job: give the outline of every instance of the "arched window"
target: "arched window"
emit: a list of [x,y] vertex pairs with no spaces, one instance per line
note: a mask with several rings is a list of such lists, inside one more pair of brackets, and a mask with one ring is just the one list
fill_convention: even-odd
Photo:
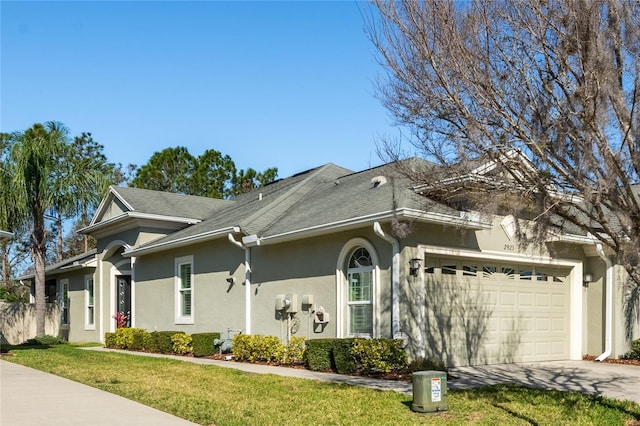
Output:
[[347,332],[349,336],[371,337],[373,334],[373,300],[374,278],[374,267],[371,256],[367,249],[363,247],[357,247],[351,254],[348,261],[346,278],[347,282],[346,288],[347,294],[346,300],[347,306],[346,321],[347,319]]

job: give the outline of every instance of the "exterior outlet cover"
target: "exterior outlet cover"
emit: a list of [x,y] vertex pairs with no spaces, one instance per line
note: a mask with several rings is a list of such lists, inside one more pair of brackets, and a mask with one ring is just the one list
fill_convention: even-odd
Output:
[[314,299],[313,295],[307,294],[302,296],[302,304],[305,305],[313,305],[314,303]]

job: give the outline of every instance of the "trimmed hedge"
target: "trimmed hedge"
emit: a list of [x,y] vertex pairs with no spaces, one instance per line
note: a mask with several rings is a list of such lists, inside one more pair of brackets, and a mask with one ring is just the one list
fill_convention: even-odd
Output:
[[389,372],[393,370],[401,370],[407,367],[407,354],[402,348],[402,341],[391,339],[371,339],[355,338],[351,348],[351,353],[355,359],[360,371],[365,373],[376,372]]
[[235,358],[239,360],[252,362],[261,361],[271,363],[281,363],[283,359],[285,351],[285,347],[280,341],[280,339],[274,336],[254,335],[238,334],[232,338],[232,351]]
[[339,339],[325,338],[327,339],[313,339],[306,341],[305,350],[303,357],[305,368],[315,371],[325,371],[334,369],[335,365],[333,358],[333,353],[334,341]]
[[303,363],[303,357],[305,345],[305,337],[291,337],[288,343],[285,348],[283,360],[282,359],[283,364],[292,365],[298,365]]
[[167,354],[172,353],[173,349],[173,343],[171,339],[173,335],[182,332],[174,331],[155,331],[151,333],[151,339],[149,339],[150,346],[146,349],[152,352]]
[[631,350],[625,354],[620,358],[625,359],[627,359],[640,360],[640,339],[637,339],[631,342]]
[[[145,335],[149,333],[146,330],[138,328],[118,328],[114,334],[114,342],[113,340],[114,347],[121,349],[136,350],[141,350],[144,348],[143,345],[145,339]],[[105,334],[105,342],[107,337]]]
[[172,348],[174,353],[181,355],[190,354],[192,351],[192,337],[185,333],[176,333],[171,336],[171,340],[173,344]]
[[345,338],[343,339],[336,339],[333,343],[333,362],[336,372],[340,374],[351,374],[357,371],[357,366],[356,361],[351,351],[354,339],[352,338]]
[[201,357],[213,355],[215,353],[214,340],[216,339],[220,339],[221,334],[216,332],[212,332],[210,333],[196,333],[191,335],[192,339],[192,343],[193,355],[197,357]]

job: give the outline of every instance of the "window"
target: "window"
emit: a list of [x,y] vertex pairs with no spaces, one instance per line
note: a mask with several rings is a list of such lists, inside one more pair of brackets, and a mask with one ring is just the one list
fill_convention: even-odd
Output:
[[372,303],[373,287],[373,275],[374,269],[371,257],[368,251],[364,248],[360,247],[353,252],[349,260],[347,274],[347,328],[349,336],[359,336],[364,337],[373,335],[373,307]]
[[94,280],[92,275],[86,275],[85,278],[85,328],[90,329],[95,329],[95,318],[94,295]]
[[186,256],[175,259],[175,267],[176,313],[176,323],[193,323],[193,298],[194,294],[193,289],[193,256]]
[[66,325],[69,324],[69,298],[68,294],[69,288],[69,279],[64,279],[60,281],[61,287],[61,299],[62,319],[61,323]]

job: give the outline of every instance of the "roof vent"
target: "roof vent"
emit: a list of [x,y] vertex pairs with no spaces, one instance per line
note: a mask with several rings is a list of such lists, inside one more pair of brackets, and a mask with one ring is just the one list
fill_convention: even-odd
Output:
[[377,176],[371,179],[371,184],[372,184],[371,188],[376,188],[383,185],[387,183],[387,180],[385,176]]

